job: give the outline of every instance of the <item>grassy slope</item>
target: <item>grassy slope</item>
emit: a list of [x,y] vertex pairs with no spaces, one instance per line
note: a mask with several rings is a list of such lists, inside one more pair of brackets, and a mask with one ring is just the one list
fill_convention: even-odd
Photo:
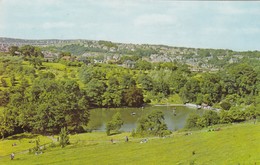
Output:
[[[20,152],[30,149],[28,148],[33,148],[35,145],[34,140],[35,142],[35,139],[39,138],[40,142],[40,144],[44,144],[51,143],[52,141],[52,140],[44,136],[40,135],[32,135],[27,133],[23,133],[25,134],[15,135],[12,137],[6,138],[8,139],[2,140],[0,142],[0,157],[2,156],[11,154],[13,152]],[[13,147],[12,146],[15,142],[17,146]]]
[[[224,127],[220,131],[212,132],[208,132],[204,130],[195,132],[191,135],[185,136],[185,132],[175,133],[173,137],[163,139],[161,138],[156,138],[150,139],[148,143],[140,144],[138,138],[130,138],[130,142],[126,143],[124,141],[124,137],[129,134],[125,133],[108,137],[103,133],[90,133],[71,136],[72,145],[62,149],[58,147],[54,148],[49,148],[43,155],[33,155],[22,153],[16,155],[15,160],[11,161],[8,156],[3,156],[0,160],[1,164],[103,164],[184,164],[190,164],[191,162],[195,162],[195,164],[249,164],[260,164],[260,140],[260,123],[255,125],[251,123],[240,124]],[[119,140],[116,144],[111,144],[110,139]],[[1,141],[0,144],[4,143],[6,141]],[[0,145],[2,150],[3,145]],[[8,148],[10,146],[4,146]]]

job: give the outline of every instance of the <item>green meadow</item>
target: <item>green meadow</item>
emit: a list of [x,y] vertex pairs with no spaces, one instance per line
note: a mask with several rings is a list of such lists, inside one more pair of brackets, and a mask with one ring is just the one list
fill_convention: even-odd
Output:
[[[211,165],[224,164],[260,164],[260,123],[247,122],[249,123],[226,125],[218,125],[219,131],[209,131],[209,128],[197,131],[186,132],[182,131],[175,132],[171,135],[164,138],[152,137],[148,137],[148,142],[144,143],[139,142],[143,139],[130,137],[130,133],[126,132],[119,134],[108,136],[103,132],[98,132],[70,135],[70,142],[72,143],[64,148],[59,147],[56,141],[57,136],[51,137],[28,134],[24,134],[16,135],[0,141],[0,159],[1,165],[27,165],[36,164],[40,165],[51,164],[93,164],[97,165],[110,164],[159,164],[207,164]],[[39,138],[41,146],[46,144],[46,149],[41,155],[30,154],[27,150],[35,145],[32,141]],[[13,151],[15,154],[15,159],[10,161],[10,155]],[[125,142],[125,136],[129,136],[129,142]],[[115,143],[110,143],[112,138]],[[18,145],[12,146],[13,142]],[[57,146],[50,145],[52,142]]]

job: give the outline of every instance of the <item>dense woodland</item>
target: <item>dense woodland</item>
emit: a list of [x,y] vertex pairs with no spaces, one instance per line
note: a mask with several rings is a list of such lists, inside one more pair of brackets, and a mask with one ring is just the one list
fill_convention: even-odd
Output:
[[[219,123],[227,123],[244,121],[250,119],[256,119],[260,114],[260,82],[260,69],[256,62],[253,62],[248,59],[238,63],[228,65],[217,71],[211,72],[195,72],[190,69],[188,65],[176,62],[164,62],[152,63],[135,57],[150,55],[139,53],[140,54],[124,57],[124,60],[136,58],[136,63],[134,67],[129,68],[123,67],[117,64],[104,64],[94,63],[90,61],[84,62],[65,60],[61,58],[54,62],[44,62],[43,56],[41,48],[27,45],[20,47],[12,47],[8,53],[2,53],[0,57],[0,123],[0,129],[2,137],[26,131],[37,133],[58,133],[64,126],[71,132],[83,132],[89,120],[89,109],[99,107],[140,107],[146,104],[151,104],[162,103],[166,104],[175,103],[181,104],[190,103],[209,106],[221,109],[220,113],[210,111],[202,116],[193,115],[188,120],[188,128],[197,127],[203,127]],[[140,125],[147,120],[144,118],[140,120]],[[139,126],[138,130],[144,131]],[[164,118],[159,114],[160,119]]]

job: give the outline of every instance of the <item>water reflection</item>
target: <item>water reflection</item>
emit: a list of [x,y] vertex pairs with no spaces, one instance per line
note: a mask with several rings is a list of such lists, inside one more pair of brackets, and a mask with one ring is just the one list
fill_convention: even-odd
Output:
[[137,127],[137,122],[139,118],[143,115],[147,114],[153,110],[160,110],[164,113],[165,121],[167,125],[169,130],[176,130],[184,127],[185,125],[186,119],[190,113],[191,113],[195,111],[200,114],[204,111],[202,110],[198,110],[180,106],[181,107],[161,106],[150,106],[152,107],[138,108],[118,108],[104,109],[106,108],[100,109],[92,109],[90,112],[90,121],[88,124],[88,129],[90,129],[100,131],[105,131],[105,126],[107,122],[111,120],[113,115],[117,112],[120,112],[123,120],[124,124],[121,129],[123,131],[131,131]]

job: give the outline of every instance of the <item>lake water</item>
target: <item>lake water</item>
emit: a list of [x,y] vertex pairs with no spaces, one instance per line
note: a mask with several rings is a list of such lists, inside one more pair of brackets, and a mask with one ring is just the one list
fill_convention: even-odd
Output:
[[[184,127],[187,118],[190,113],[195,112],[199,113],[199,114],[203,113],[203,110],[199,110],[182,106],[175,107],[171,106],[148,106],[150,107],[140,108],[116,108],[104,109],[106,108],[98,109],[94,109],[90,110],[90,121],[88,124],[88,129],[90,129],[98,131],[105,131],[106,123],[111,120],[113,115],[117,112],[120,112],[124,123],[120,130],[125,131],[131,131],[136,128],[138,123],[138,119],[143,115],[150,113],[153,110],[160,110],[164,113],[165,122],[167,125],[169,130],[173,130],[172,131],[180,129]],[[132,114],[135,113],[135,115]]]

